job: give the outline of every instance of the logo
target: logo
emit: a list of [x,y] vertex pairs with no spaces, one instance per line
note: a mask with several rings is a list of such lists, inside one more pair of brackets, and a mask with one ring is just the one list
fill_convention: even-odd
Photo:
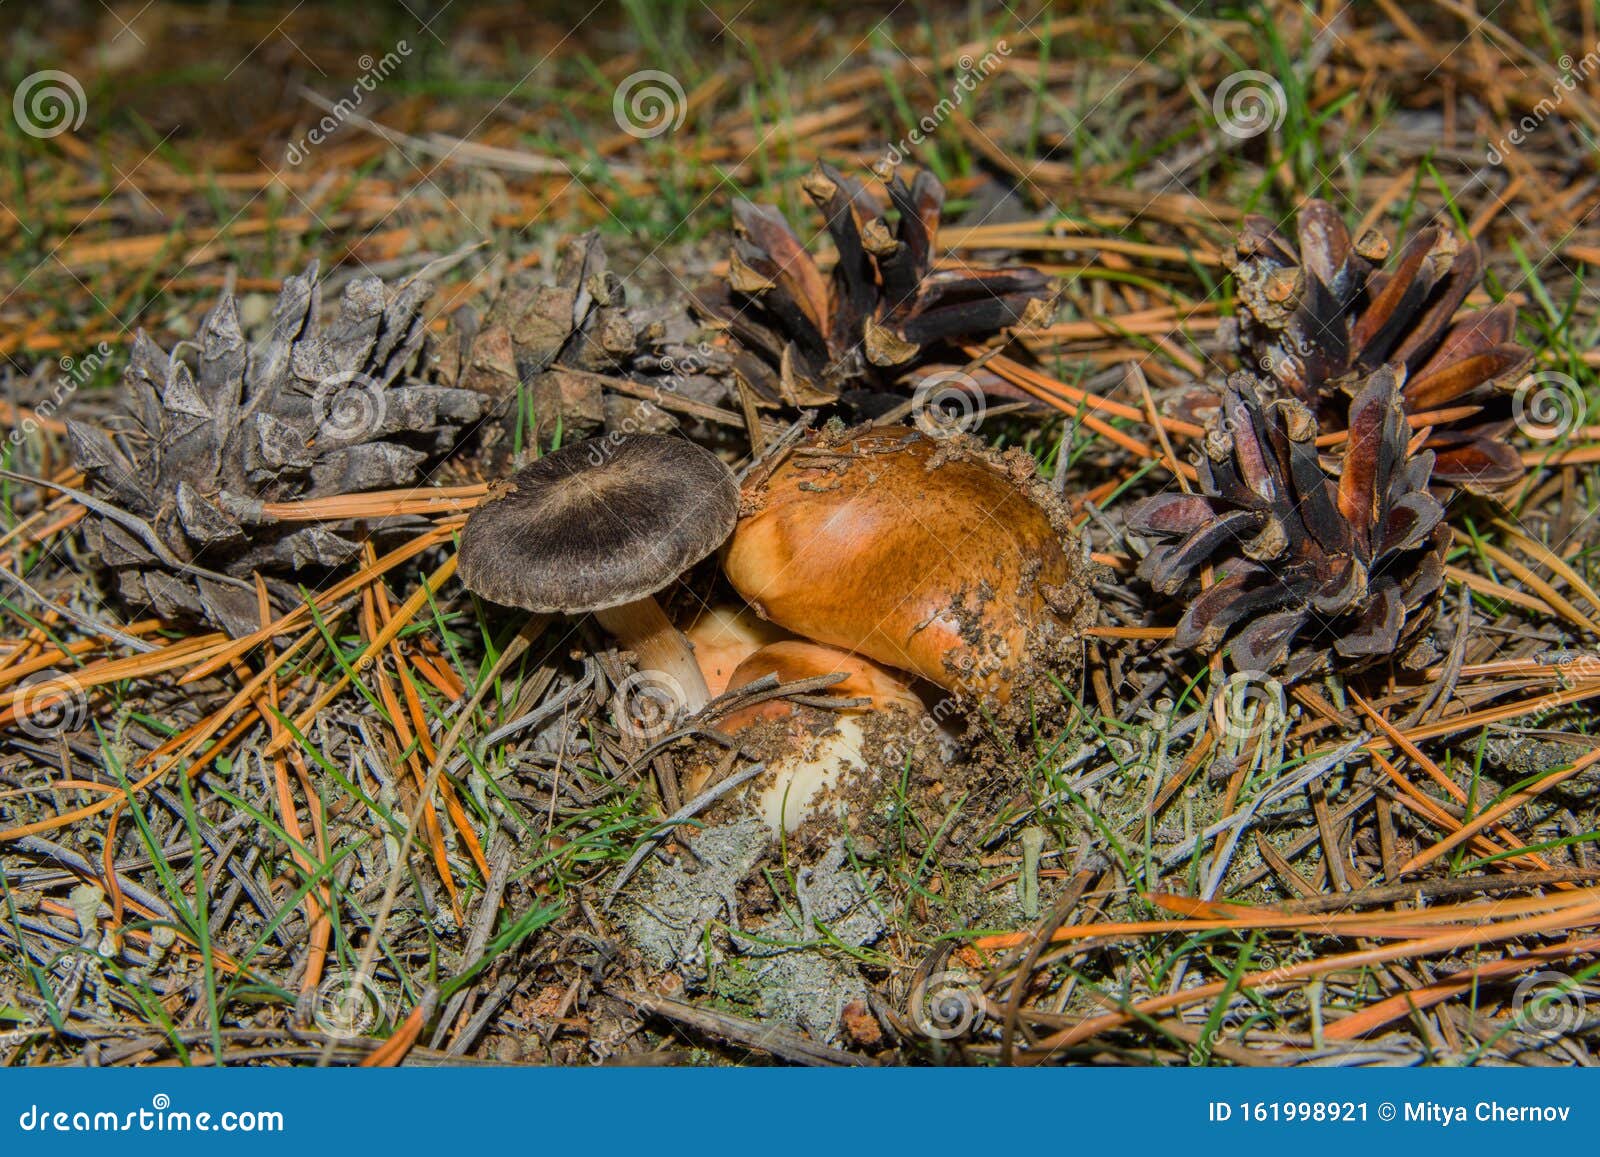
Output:
[[669,73],[654,69],[637,71],[625,78],[615,91],[613,102],[613,115],[620,129],[638,139],[651,139],[676,130],[682,125],[687,111],[686,95],[679,81]]
[[1212,112],[1224,134],[1239,140],[1246,140],[1281,127],[1287,112],[1287,100],[1281,84],[1268,73],[1258,70],[1244,70],[1232,74],[1224,79],[1213,94]]

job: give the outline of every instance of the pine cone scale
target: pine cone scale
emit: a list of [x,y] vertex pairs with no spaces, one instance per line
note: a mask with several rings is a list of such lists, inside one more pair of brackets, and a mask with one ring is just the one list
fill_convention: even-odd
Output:
[[892,225],[862,184],[821,162],[802,184],[832,239],[838,257],[827,278],[777,209],[738,201],[734,207],[736,233],[726,283],[693,295],[696,308],[757,358],[740,371],[761,398],[806,404],[833,402],[846,390],[870,389],[876,382],[915,365],[930,349],[955,340],[980,338],[1011,326],[1034,324],[1047,309],[1051,279],[1032,269],[933,268],[933,244],[943,209],[943,188],[929,172],[918,172],[910,186],[895,172],[883,174],[895,220]]

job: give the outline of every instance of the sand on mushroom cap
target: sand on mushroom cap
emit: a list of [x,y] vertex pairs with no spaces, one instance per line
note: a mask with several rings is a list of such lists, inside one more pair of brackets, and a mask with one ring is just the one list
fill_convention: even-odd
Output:
[[667,620],[653,596],[727,540],[737,519],[738,487],[728,467],[712,453],[682,438],[656,435],[616,436],[572,444],[542,457],[497,486],[469,518],[461,536],[459,575],[467,588],[489,600],[537,612],[572,614],[591,613],[636,656],[639,669],[666,677],[685,711],[697,711],[708,699],[707,688],[688,642]]
[[735,589],[765,616],[799,635],[865,655],[892,667],[910,671],[962,696],[1008,703],[1015,689],[1077,666],[1083,629],[1093,612],[1083,564],[1063,512],[1037,481],[1028,455],[995,456],[968,438],[932,439],[903,426],[822,435],[792,450],[766,474],[746,484],[744,515],[727,547],[723,567]]

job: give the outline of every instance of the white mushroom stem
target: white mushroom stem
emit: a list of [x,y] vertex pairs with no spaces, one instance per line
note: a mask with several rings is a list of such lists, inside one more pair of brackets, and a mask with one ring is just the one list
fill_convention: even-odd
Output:
[[842,814],[843,804],[831,796],[845,773],[866,770],[869,765],[863,753],[865,734],[861,719],[854,715],[839,715],[835,721],[835,731],[817,741],[801,741],[797,750],[772,762],[772,781],[759,795],[756,805],[757,814],[775,834],[781,831],[792,834],[807,819],[822,814],[830,805]]
[[675,682],[682,691],[684,712],[688,715],[698,711],[710,700],[709,690],[687,638],[671,624],[653,597],[648,597],[593,613],[600,624],[635,654],[637,666],[641,672],[661,672]]

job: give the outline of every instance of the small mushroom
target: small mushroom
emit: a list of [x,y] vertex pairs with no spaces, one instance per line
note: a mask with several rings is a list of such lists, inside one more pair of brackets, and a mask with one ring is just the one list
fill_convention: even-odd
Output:
[[1083,561],[1064,511],[1020,450],[996,456],[970,438],[929,438],[902,426],[822,435],[790,451],[770,471],[746,484],[744,511],[723,560],[733,587],[764,616],[797,634],[923,677],[965,699],[986,698],[1003,707],[1015,691],[1076,668],[1081,659],[1081,635],[1094,613]]
[[489,600],[541,613],[591,614],[634,655],[641,670],[669,676],[685,712],[699,711],[710,696],[688,641],[666,618],[653,595],[725,542],[737,518],[738,487],[728,467],[712,453],[676,436],[618,435],[570,445],[542,457],[501,484],[469,518],[460,537],[459,574],[467,588]]
[[756,813],[772,831],[795,832],[807,819],[822,814],[846,775],[870,771],[873,751],[909,750],[920,736],[937,732],[917,695],[893,673],[863,657],[802,640],[785,640],[758,649],[741,663],[728,681],[731,692],[772,674],[783,684],[838,673],[847,677],[818,693],[830,698],[866,700],[861,705],[830,710],[805,706],[778,697],[733,711],[719,720],[719,728],[735,735],[767,722],[784,724],[768,758],[769,774],[761,782],[753,803]]
[[727,603],[714,606],[703,611],[684,632],[692,645],[710,694],[714,698],[727,690],[730,677],[740,663],[761,647],[789,638],[788,631],[762,619],[748,605]]
[[[894,707],[922,711],[922,703],[909,686],[892,672],[866,658],[805,640],[789,639],[771,643],[755,650],[738,664],[728,680],[727,691],[735,691],[771,674],[781,683],[790,683],[831,674],[842,674],[847,677],[817,693],[831,699],[866,699],[861,707],[842,709],[846,712],[866,710],[884,711]],[[761,720],[789,717],[795,705],[787,699],[777,698],[744,707],[721,716],[721,728],[734,733]]]

